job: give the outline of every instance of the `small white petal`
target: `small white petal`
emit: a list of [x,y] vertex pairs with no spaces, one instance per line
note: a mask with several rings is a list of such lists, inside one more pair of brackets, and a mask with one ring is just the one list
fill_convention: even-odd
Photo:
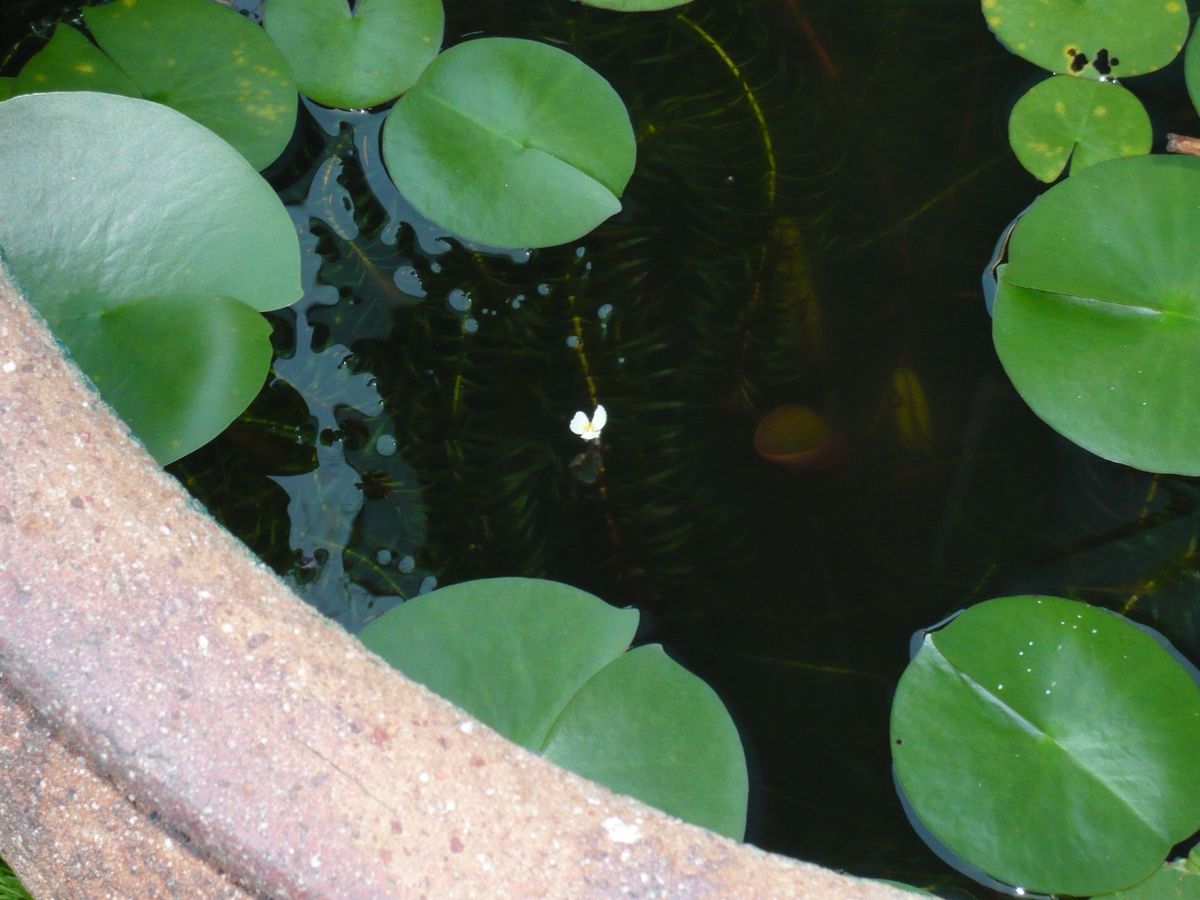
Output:
[[607,421],[607,414],[603,405],[597,405],[595,412],[592,418],[592,427],[597,433],[604,428]]
[[582,411],[577,411],[571,421],[569,426],[571,431],[577,435],[584,436],[586,431],[590,430],[591,424],[586,414]]

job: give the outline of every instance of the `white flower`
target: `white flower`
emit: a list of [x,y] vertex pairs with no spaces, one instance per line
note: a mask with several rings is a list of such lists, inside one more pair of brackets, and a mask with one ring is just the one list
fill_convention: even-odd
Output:
[[594,413],[590,420],[584,411],[577,411],[571,421],[569,426],[572,432],[578,435],[583,439],[589,441],[598,441],[607,420],[607,415],[603,405],[597,405]]

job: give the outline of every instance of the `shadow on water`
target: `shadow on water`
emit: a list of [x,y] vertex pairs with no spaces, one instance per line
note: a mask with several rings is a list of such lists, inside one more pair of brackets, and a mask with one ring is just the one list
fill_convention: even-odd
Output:
[[[728,0],[624,18],[557,0],[447,0],[448,43],[481,33],[535,37],[567,46],[609,78],[630,107],[640,158],[620,215],[573,245],[510,255],[462,245],[422,219],[388,186],[377,152],[380,113],[336,114],[308,105],[288,153],[266,173],[293,214],[304,250],[306,297],[274,315],[276,357],[267,388],[221,438],[170,468],[181,481],[316,606],[354,630],[392,605],[436,585],[501,574],[550,576],[644,610],[644,633],[717,688],[742,730],[752,768],[750,842],[859,874],[965,889],[910,830],[893,790],[887,739],[889,703],[914,630],[987,596],[1026,591],[1080,596],[1152,622],[1195,659],[1200,640],[1189,597],[1200,559],[1196,487],[1188,480],[1149,476],[1096,460],[1050,433],[1018,399],[996,361],[978,279],[1001,228],[1038,193],[1007,150],[1006,113],[1033,74],[992,39],[973,3],[902,0],[859,6],[828,0]],[[838,451],[813,468],[779,465],[755,453],[754,432],[767,412],[789,404],[813,410],[837,438]],[[567,429],[573,413],[602,403],[610,414],[599,456]],[[17,35],[46,3],[8,6],[0,25]]]

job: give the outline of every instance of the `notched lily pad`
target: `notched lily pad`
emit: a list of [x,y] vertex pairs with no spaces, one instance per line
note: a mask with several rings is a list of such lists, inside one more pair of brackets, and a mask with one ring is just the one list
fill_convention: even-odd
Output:
[[582,0],[583,4],[599,8],[622,12],[645,12],[661,10],[681,6],[691,2],[691,0]]
[[360,0],[351,10],[349,0],[271,0],[264,12],[264,26],[289,61],[303,95],[330,107],[363,108],[379,105],[409,90],[437,54],[441,46],[444,18],[441,0]]
[[1118,84],[1061,76],[1054,76],[1035,85],[1014,105],[1009,122],[1009,140],[1021,165],[1041,181],[1051,182],[1059,176],[1070,160],[1071,174],[1108,159],[1147,154],[1151,149],[1152,131],[1149,116],[1136,96]]
[[897,781],[919,820],[950,852],[1002,882],[1039,892],[1086,896],[1127,888],[1155,872],[1173,845],[1198,830],[1200,820],[1200,686],[1162,641],[1111,612],[1055,597],[1020,596],[987,601],[964,612],[943,627],[926,633],[898,686],[892,710],[892,748]]
[[1187,38],[1188,12],[1185,0],[1165,0],[1149,3],[1144,0],[1110,0],[1082,3],[1077,0],[982,0],[982,10],[990,28],[1001,42],[1015,54],[1054,73],[1077,75],[1088,78],[1127,77],[1154,71],[1167,65],[1181,50]]
[[75,28],[65,23],[59,23],[45,46],[24,65],[20,72],[14,93],[30,93],[52,91],[88,90],[140,98],[141,92],[125,72]]
[[1008,243],[1009,262],[998,270],[999,283],[994,305],[993,336],[999,357],[1014,385],[1035,413],[1063,435],[1104,458],[1154,472],[1200,474],[1200,259],[1192,238],[1200,232],[1200,158],[1147,156],[1109,161],[1089,168],[1050,189],[1021,217]]
[[593,596],[559,583],[526,578],[499,578],[464,583],[417,597],[383,615],[359,634],[365,644],[399,670],[467,710],[510,739],[577,772],[680,817],[738,839],[744,831],[748,788],[745,760],[736,728],[714,691],[670,659],[657,644],[625,652],[638,624],[637,611],[615,609]]
[[383,126],[382,153],[390,175],[407,200],[423,215],[467,240],[498,247],[540,247],[560,244],[581,237],[621,209],[619,198],[632,173],[636,151],[632,128],[623,103],[605,79],[570,54],[545,44],[521,39],[485,38],[462,43],[440,54],[412,89],[397,102]]
[[284,150],[294,130],[297,112],[296,87],[286,60],[267,35],[247,19],[210,0],[123,0],[85,9],[84,20],[100,48],[67,23],[60,23],[47,45],[26,63],[18,76],[13,94],[53,91],[96,91],[142,97],[170,106],[209,128],[238,149],[258,170],[266,167]]
[[291,219],[271,188],[232,147],[198,123],[160,104],[106,93],[70,92],[19,96],[0,103],[0,244],[25,294],[158,461],[167,463],[213,438],[237,415],[263,383],[270,357],[269,329],[257,312],[286,305],[301,296],[299,246]]

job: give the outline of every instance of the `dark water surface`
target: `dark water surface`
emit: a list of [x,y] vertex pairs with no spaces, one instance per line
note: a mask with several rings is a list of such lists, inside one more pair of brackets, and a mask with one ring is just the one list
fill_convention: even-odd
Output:
[[[1063,593],[1131,612],[1197,659],[1200,639],[1194,605],[1200,496],[1191,480],[1152,477],[1092,458],[1049,432],[1017,397],[995,359],[978,276],[1002,227],[1039,192],[1007,149],[1006,110],[1039,74],[995,43],[974,3],[930,0],[850,4],[833,0],[703,0],[661,13],[620,17],[561,0],[447,0],[447,44],[480,34],[534,37],[565,45],[608,77],[630,107],[640,158],[620,215],[573,245],[517,255],[476,252],[444,237],[387,190],[374,141],[380,116],[303,111],[298,138],[267,175],[291,208],[306,251],[306,298],[272,318],[278,355],[263,395],[220,439],[170,468],[200,500],[317,606],[353,629],[409,595],[466,579],[506,574],[553,577],[643,610],[643,641],[656,641],[717,689],[740,726],[751,766],[750,842],[825,865],[924,884],[960,883],[913,834],[893,793],[888,746],[888,709],[913,631],[973,602],[1013,592]],[[844,451],[823,471],[788,471],[755,454],[754,430],[765,413],[786,403],[813,407],[832,424]],[[598,460],[566,425],[598,400],[610,414]],[[34,4],[12,4],[0,13],[9,46],[37,13]],[[1151,82],[1152,112],[1177,130],[1196,129]]]

